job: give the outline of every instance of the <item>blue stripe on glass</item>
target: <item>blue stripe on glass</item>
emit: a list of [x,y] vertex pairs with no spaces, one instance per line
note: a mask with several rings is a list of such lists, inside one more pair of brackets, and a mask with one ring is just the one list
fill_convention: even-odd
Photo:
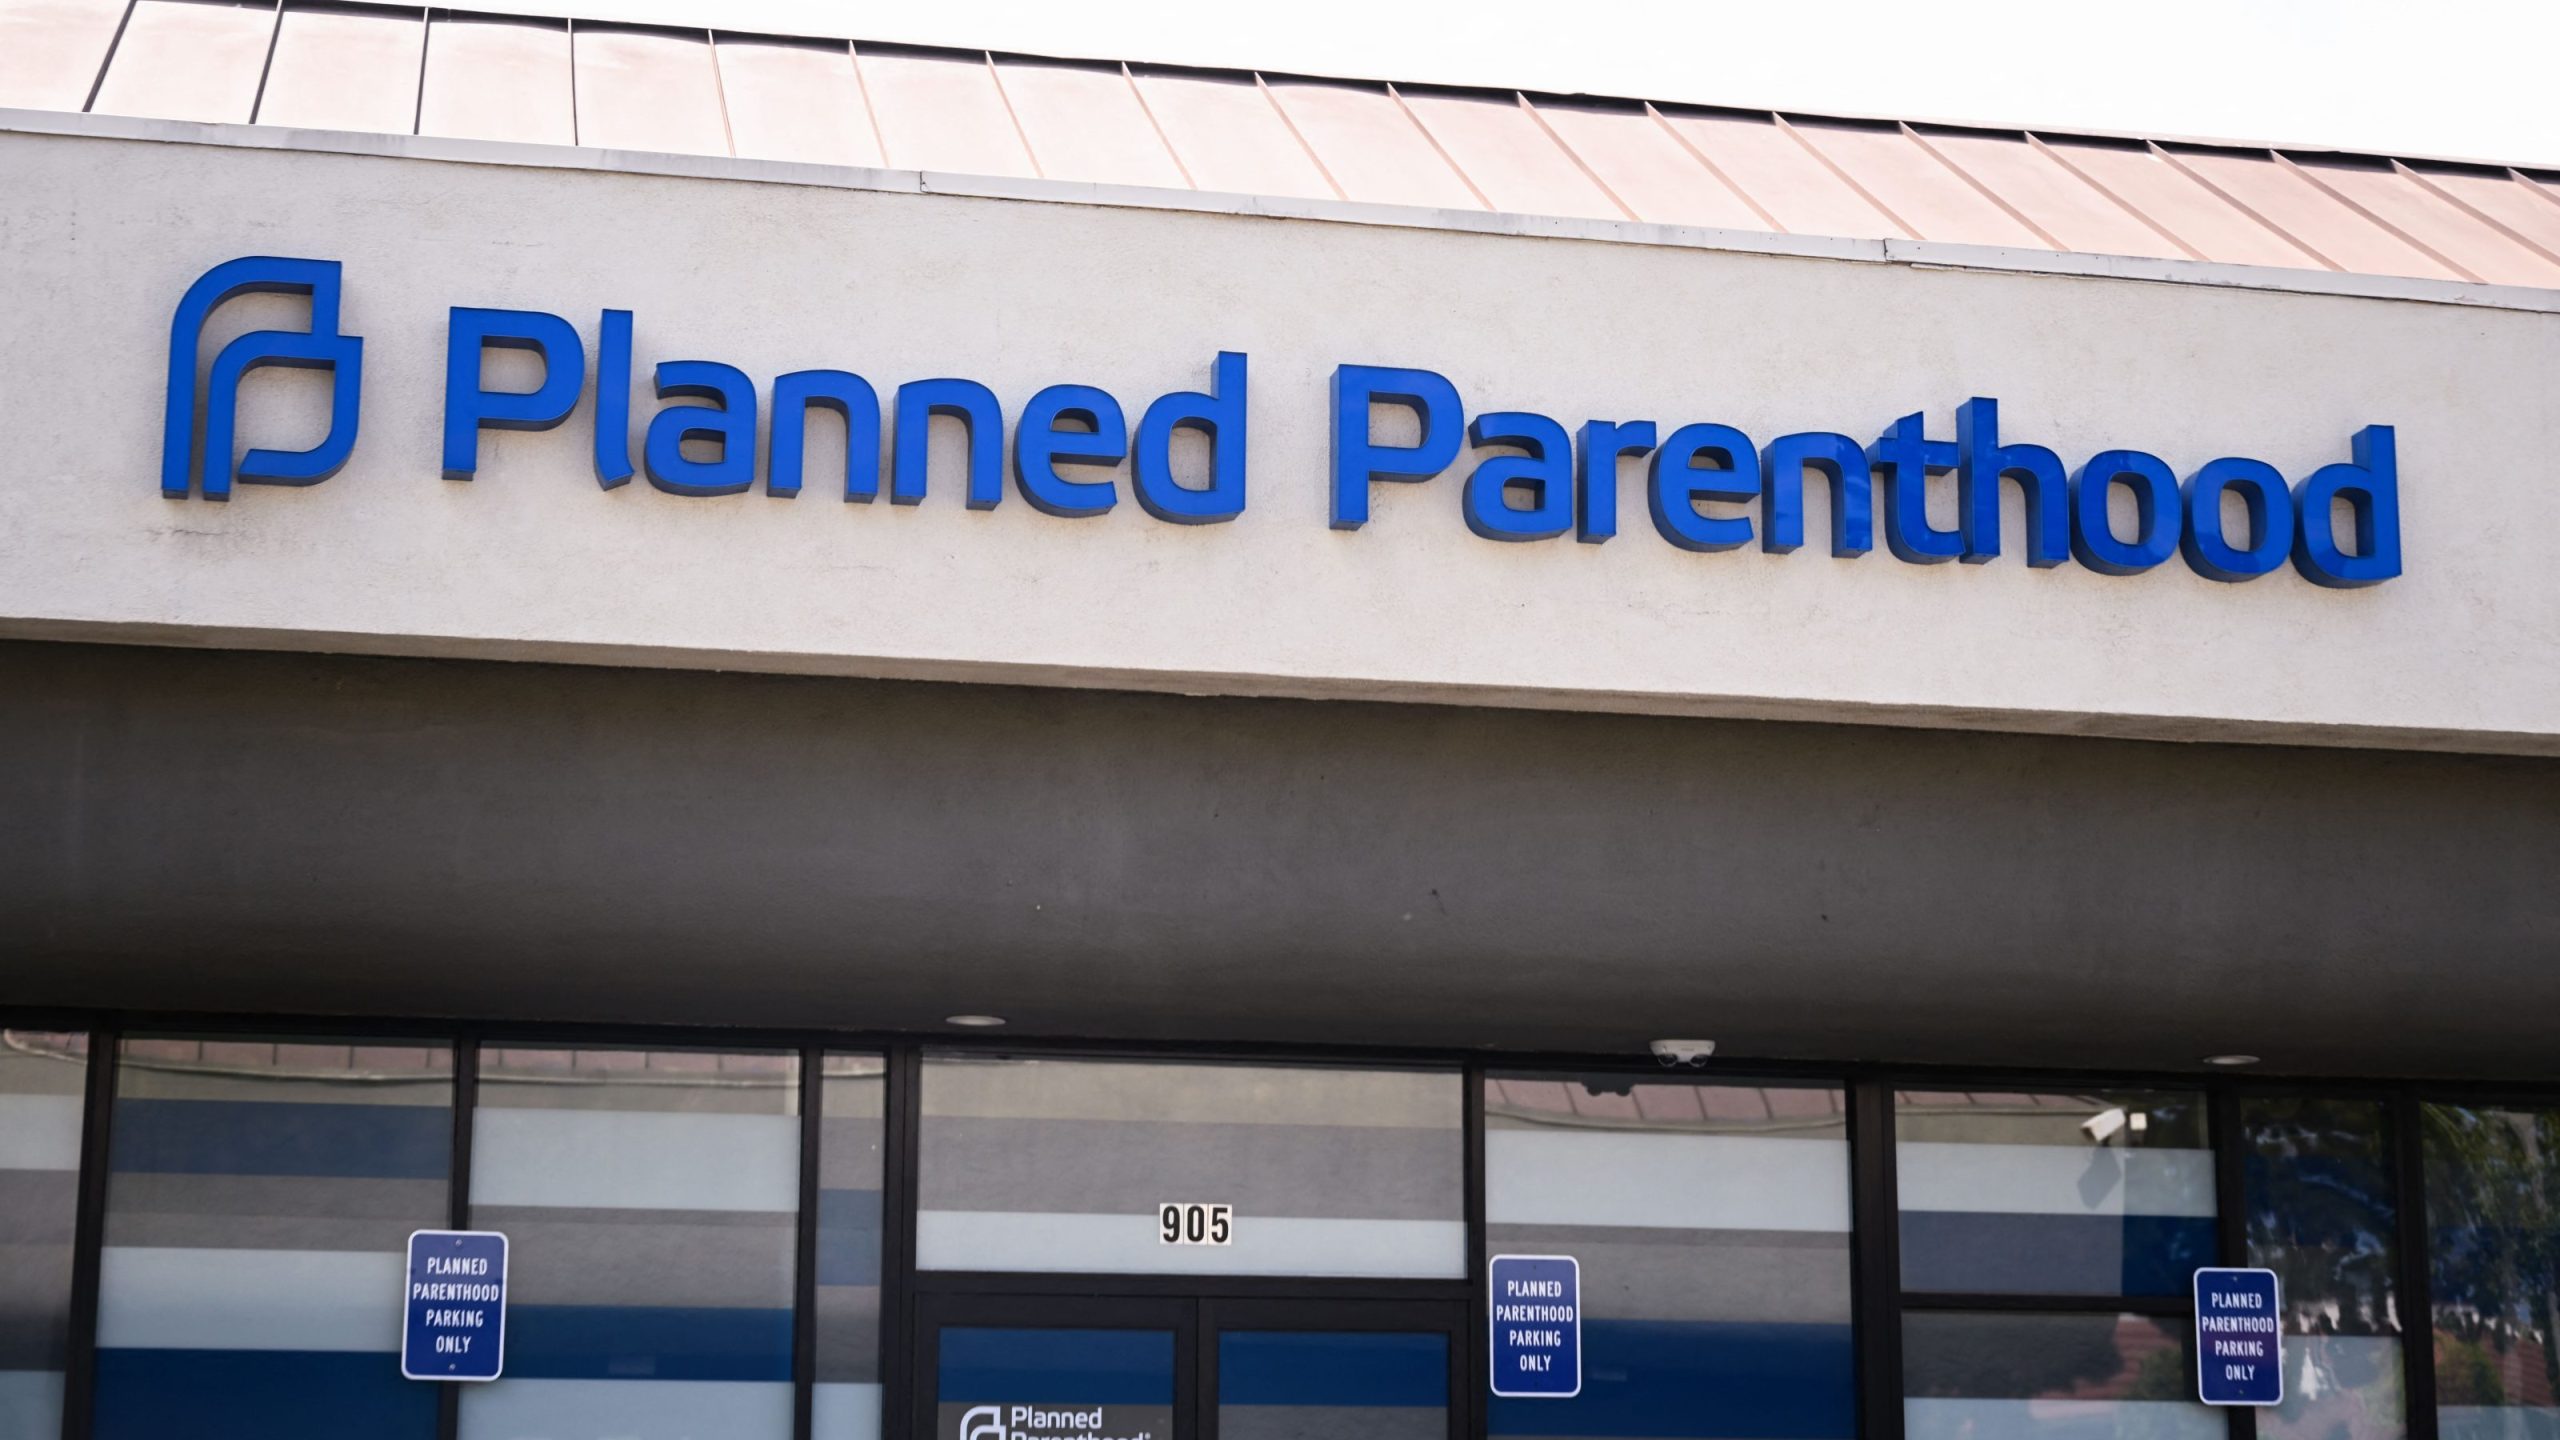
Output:
[[438,1424],[436,1387],[402,1379],[396,1354],[366,1352],[212,1351],[102,1348],[97,1353],[94,1440],[350,1440],[434,1440]]
[[1282,1332],[1227,1331],[1218,1338],[1218,1399],[1221,1404],[1402,1407],[1442,1407],[1448,1403],[1448,1341],[1436,1333]]
[[1905,1211],[1900,1216],[1903,1284],[1914,1291],[2087,1294],[2092,1295],[2186,1295],[2193,1269],[2216,1263],[2217,1228],[2212,1217],[2079,1215]]
[[881,1196],[878,1190],[822,1189],[818,1194],[817,1284],[824,1285],[876,1286],[881,1282]]
[[1851,1329],[1847,1326],[1585,1319],[1582,1394],[1571,1399],[1490,1399],[1488,1434],[1517,1436],[1702,1437],[1706,1440],[1846,1440],[1856,1432],[1855,1379]]
[[507,1376],[552,1379],[642,1379],[788,1382],[792,1377],[792,1315],[791,1310],[723,1307],[571,1306],[510,1304],[507,1315],[504,1362]]
[[445,1106],[237,1101],[123,1099],[116,1102],[111,1130],[111,1169],[118,1173],[253,1175],[444,1180],[447,1176],[453,1117]]
[[1171,1405],[1174,1393],[1174,1335],[1168,1330],[1120,1329],[1024,1329],[947,1326],[941,1329],[937,1397],[942,1403]]

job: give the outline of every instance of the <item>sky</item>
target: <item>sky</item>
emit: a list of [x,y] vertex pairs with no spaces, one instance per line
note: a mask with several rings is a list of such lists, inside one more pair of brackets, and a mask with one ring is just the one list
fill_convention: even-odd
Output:
[[2560,166],[2560,0],[1811,0],[1277,0],[917,0],[897,5],[833,0],[514,0],[500,8],[698,24],[715,13],[723,26],[1036,53],[1613,95],[1813,112],[2206,138]]

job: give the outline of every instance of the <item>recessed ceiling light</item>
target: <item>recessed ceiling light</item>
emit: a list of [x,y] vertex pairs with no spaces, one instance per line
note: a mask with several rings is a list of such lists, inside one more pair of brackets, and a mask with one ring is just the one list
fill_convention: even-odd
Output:
[[945,1023],[955,1026],[974,1028],[985,1028],[998,1027],[1007,1023],[1003,1017],[987,1014],[965,1013],[945,1016]]
[[2237,1067],[2259,1064],[2261,1057],[2249,1054],[2230,1053],[2213,1055],[2204,1057],[2204,1063],[2222,1067]]

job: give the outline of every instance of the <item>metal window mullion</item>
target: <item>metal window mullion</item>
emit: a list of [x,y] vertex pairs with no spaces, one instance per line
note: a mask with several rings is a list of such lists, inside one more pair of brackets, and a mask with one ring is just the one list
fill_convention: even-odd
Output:
[[73,1258],[61,1433],[63,1440],[88,1440],[93,1428],[96,1375],[96,1343],[101,1259],[107,1195],[111,1132],[121,1034],[115,1026],[103,1023],[89,1032],[88,1069],[84,1076],[84,1116],[75,1199]]
[[1490,1346],[1489,1319],[1489,1232],[1486,1199],[1487,1180],[1484,1093],[1487,1085],[1485,1068],[1471,1063],[1463,1068],[1463,1211],[1466,1234],[1469,1311],[1460,1342],[1466,1353],[1457,1373],[1465,1380],[1455,1420],[1458,1434],[1469,1440],[1485,1440],[1489,1420]]
[[[453,1067],[452,1113],[446,1225],[453,1230],[471,1229],[471,1171],[479,1069],[479,1040],[475,1034],[459,1033],[450,1042]],[[458,1440],[462,1385],[447,1383],[438,1385],[438,1440]]]
[[1852,1082],[1848,1092],[1847,1127],[1852,1163],[1852,1325],[1856,1367],[1860,1440],[1901,1440],[1903,1429],[1898,1193],[1895,1175],[1893,1089],[1881,1079]]
[[800,1139],[793,1298],[793,1433],[796,1440],[811,1440],[817,1348],[816,1279],[818,1246],[821,1133],[823,1114],[823,1047],[811,1046],[799,1050]]
[[2423,1139],[2423,1107],[2415,1089],[2403,1089],[2390,1103],[2395,1189],[2398,1206],[2398,1292],[2396,1308],[2400,1319],[2406,1440],[2439,1440],[2439,1420],[2435,1366],[2429,1224],[2426,1209]]
[[885,1053],[881,1249],[881,1334],[882,1434],[900,1439],[918,1434],[926,1410],[918,1394],[915,1250],[921,1066],[920,1051],[910,1043],[890,1047]]
[[[2249,1266],[2247,1231],[2246,1134],[2240,1119],[2238,1094],[2231,1085],[2209,1086],[2205,1094],[2209,1138],[2214,1159],[2218,1262],[2224,1266]],[[2257,1440],[2257,1410],[2251,1406],[2222,1406],[2230,1440]],[[2201,1366],[2201,1357],[2194,1357],[2193,1363]],[[2193,1343],[2193,1325],[2188,1339]]]

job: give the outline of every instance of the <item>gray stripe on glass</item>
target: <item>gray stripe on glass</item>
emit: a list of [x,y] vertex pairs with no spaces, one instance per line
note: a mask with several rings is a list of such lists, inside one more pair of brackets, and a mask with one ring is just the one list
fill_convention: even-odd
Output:
[[790,1305],[797,1237],[792,1216],[735,1212],[622,1211],[518,1207],[479,1207],[474,1227],[502,1231],[510,1237],[510,1300],[527,1304],[652,1305],[764,1308]]
[[1462,1140],[1459,1130],[1297,1125],[927,1117],[922,1135],[921,1208],[929,1210],[1106,1214],[1152,1212],[1161,1201],[1232,1203],[1239,1215],[1366,1219],[1458,1219],[1462,1213]]
[[1219,1405],[1218,1428],[1220,1440],[1446,1440],[1449,1427],[1445,1406]]
[[1584,1313],[1598,1319],[1837,1324],[1849,1321],[1851,1282],[1848,1235],[1827,1232],[1651,1230],[1610,1227],[1487,1226],[1490,1252],[1572,1256],[1580,1262]]
[[70,1242],[76,1206],[77,1178],[76,1171],[0,1171],[0,1244],[21,1243],[45,1244]]
[[815,1291],[817,1326],[817,1381],[876,1383],[879,1371],[880,1291],[872,1286],[818,1286]]
[[879,1119],[827,1119],[820,1121],[820,1182],[821,1188],[875,1190],[881,1188],[883,1171],[882,1148],[884,1125]]
[[[70,1243],[55,1245],[0,1245],[0,1371],[58,1369],[63,1363],[72,1267]],[[0,1427],[0,1436],[11,1433]]]
[[118,1174],[110,1180],[107,1245],[162,1248],[325,1250],[403,1250],[410,1231],[444,1224],[449,1191],[442,1181],[374,1178],[163,1174]]

